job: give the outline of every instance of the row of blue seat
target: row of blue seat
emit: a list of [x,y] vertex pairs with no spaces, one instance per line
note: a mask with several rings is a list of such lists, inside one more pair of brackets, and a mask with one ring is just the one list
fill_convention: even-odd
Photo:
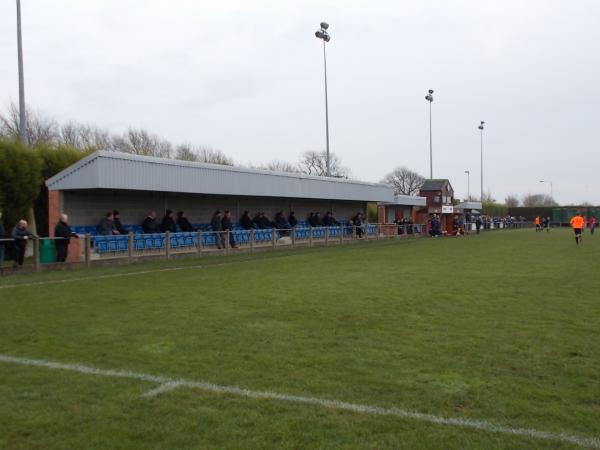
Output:
[[[74,226],[70,226],[74,233],[81,234],[88,234],[92,236],[97,235],[97,230],[95,225],[91,226]],[[143,234],[143,231],[141,225],[124,225],[125,230],[129,233],[130,232],[136,234]],[[212,231],[211,225],[205,223],[203,224],[193,224],[194,229],[201,231],[209,232]],[[297,224],[296,228],[309,228],[308,222],[302,221]],[[233,230],[244,230],[239,223],[233,223]],[[347,225],[347,222],[340,222],[344,225]],[[178,226],[177,228],[177,232],[181,232]],[[256,227],[255,230],[259,230]]]
[[[212,232],[207,232],[199,234],[195,232],[170,233],[170,247],[174,249],[198,246],[198,239],[201,235],[202,247],[217,246],[217,234]],[[127,252],[129,248],[129,235],[116,235],[112,236],[93,236],[94,246],[99,254]],[[153,234],[136,234],[132,236],[133,242],[133,249],[138,251],[163,249],[166,244],[166,234],[161,233]],[[323,226],[319,228],[295,228],[295,239],[300,240],[310,239],[311,232],[314,239],[324,239],[326,230]],[[232,233],[235,243],[246,244],[250,243],[251,237],[251,230],[234,230]],[[254,242],[270,242],[273,238],[271,229],[254,230]],[[340,227],[330,227],[328,233],[331,238],[340,237]],[[275,240],[290,234],[284,231],[275,230]],[[343,227],[344,237],[352,236],[352,227]],[[369,233],[373,235],[376,231],[376,227],[369,227]]]

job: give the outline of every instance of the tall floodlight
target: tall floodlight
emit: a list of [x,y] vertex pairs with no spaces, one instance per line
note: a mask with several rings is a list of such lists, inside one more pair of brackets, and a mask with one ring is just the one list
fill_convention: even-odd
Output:
[[22,43],[21,20],[21,7],[20,0],[16,0],[17,14],[17,31],[18,53],[18,66],[19,88],[19,132],[20,140],[25,146],[28,142],[27,135],[26,112],[24,86],[23,54]]
[[330,36],[328,32],[329,24],[325,22],[321,22],[319,30],[315,32],[315,36],[323,41],[324,70],[325,99],[326,127],[326,175],[331,177],[330,166],[330,156],[329,133],[328,108],[328,97],[327,74],[326,51],[326,43],[330,41]]
[[467,174],[467,184],[468,190],[467,201],[471,200],[470,199],[470,172],[469,170],[465,170],[465,174]]
[[429,101],[429,122],[430,128],[429,126],[430,136],[430,179],[433,179],[433,174],[432,151],[432,108],[433,96],[434,90],[430,89],[428,91],[428,95],[425,96],[425,100]]
[[480,199],[483,203],[484,195],[484,175],[483,154],[483,133],[485,121],[481,121],[479,126],[478,127],[481,133],[481,141],[480,145],[481,159],[481,195]]
[[550,195],[552,199],[553,200],[554,200],[553,193],[553,185],[552,181],[546,180],[541,180],[538,182],[543,183],[548,183],[550,186]]

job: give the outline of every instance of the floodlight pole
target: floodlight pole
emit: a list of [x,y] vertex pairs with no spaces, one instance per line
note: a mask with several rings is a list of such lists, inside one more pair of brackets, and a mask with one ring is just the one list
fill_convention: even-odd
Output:
[[484,196],[484,175],[483,154],[483,133],[485,121],[481,121],[479,126],[478,127],[481,133],[480,143],[481,163],[481,195],[480,199],[482,203],[483,202]]
[[432,109],[433,95],[434,91],[431,89],[428,90],[428,95],[425,96],[425,100],[429,101],[429,119],[430,149],[430,179],[433,179],[433,174],[432,151]]
[[328,108],[328,89],[327,74],[326,51],[326,47],[325,40],[323,40],[324,69],[325,100],[326,124],[326,172],[327,176],[331,176],[330,165],[330,144],[329,131]]
[[550,195],[552,199],[553,200],[554,200],[553,193],[553,185],[552,181],[542,180],[540,180],[540,183],[549,183],[550,187]]
[[329,42],[331,38],[328,32],[329,24],[325,22],[321,22],[320,26],[320,30],[315,33],[315,36],[323,41],[324,70],[325,101],[326,123],[326,176],[331,176],[330,165],[330,146],[329,131],[328,108],[328,90],[327,73],[326,50],[326,42]]
[[467,173],[468,190],[467,201],[471,200],[470,199],[470,172],[469,170],[465,170],[466,175]]
[[20,0],[16,0],[17,14],[17,31],[18,53],[18,66],[19,88],[19,134],[20,140],[23,145],[27,145],[28,141],[27,136],[26,109],[25,103],[24,82],[23,56],[21,22],[21,7]]

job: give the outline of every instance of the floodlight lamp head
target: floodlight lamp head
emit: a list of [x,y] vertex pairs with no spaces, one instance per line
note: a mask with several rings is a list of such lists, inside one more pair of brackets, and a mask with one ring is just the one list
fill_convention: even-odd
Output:
[[331,38],[330,37],[327,33],[324,38],[324,40],[325,42],[329,42]]
[[316,33],[315,31],[315,36],[320,39],[324,39],[324,35],[322,31],[317,31]]
[[430,89],[429,88],[429,92],[428,90],[429,94],[433,94],[434,92],[434,90]]
[[327,30],[329,28],[329,24],[325,22],[321,22],[320,25],[320,26],[323,30]]

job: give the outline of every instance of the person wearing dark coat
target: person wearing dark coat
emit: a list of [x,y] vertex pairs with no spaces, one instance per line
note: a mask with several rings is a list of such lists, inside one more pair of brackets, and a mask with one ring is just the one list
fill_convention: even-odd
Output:
[[261,215],[264,213],[259,212],[254,216],[253,221],[255,228],[261,229],[262,227],[262,222]]
[[142,226],[143,233],[147,234],[158,233],[159,229],[158,225],[156,221],[156,213],[152,210],[144,220],[141,226]]
[[[279,211],[275,216],[274,220],[274,224],[277,229],[284,230],[291,228],[291,227],[283,212],[284,211]],[[281,231],[280,234],[282,236],[286,236],[288,235],[288,231]]]
[[12,231],[11,236],[14,241],[14,268],[19,267],[23,265],[24,259],[27,243],[27,241],[33,237],[33,234],[27,229],[28,223],[24,220],[19,220],[19,221]]
[[173,217],[173,211],[169,209],[167,209],[164,217],[161,224],[161,230],[164,234],[168,231],[173,233],[177,231],[175,221]]
[[120,234],[128,234],[128,232],[123,226],[120,217],[120,212],[116,210],[114,211],[113,212],[113,219],[114,227],[118,232]]
[[351,219],[353,226],[357,228],[355,228],[357,237],[360,238],[363,236],[364,232],[364,223],[362,213],[359,212]]
[[97,224],[96,230],[98,235],[108,235],[119,234],[115,227],[114,220],[114,216],[112,211],[109,211],[101,221]]
[[322,220],[319,212],[316,212],[314,216],[314,221],[315,225],[313,226],[319,227],[323,226]]
[[[231,214],[229,210],[225,210],[223,216],[221,223],[222,223],[222,230],[224,231],[228,231],[230,248],[237,248],[232,231],[233,231],[233,228],[231,218]],[[224,237],[223,235],[223,239],[224,241]]]
[[177,214],[177,224],[182,232],[191,232],[195,231],[194,228],[190,222],[185,216],[183,211],[179,211]]
[[253,228],[253,222],[251,218],[249,216],[249,211],[245,210],[247,211],[244,211],[242,216],[240,219],[240,224],[244,230],[249,230]]
[[292,210],[289,214],[288,219],[288,221],[291,227],[293,228],[297,226],[298,222],[298,221],[295,216],[295,214]]
[[326,226],[337,226],[341,224],[335,219],[330,211],[328,211],[325,215],[323,219],[323,225]]
[[477,217],[475,222],[476,226],[476,234],[480,234],[480,230],[482,226],[482,220],[480,215],[478,216]]
[[211,220],[211,227],[216,239],[216,244],[218,249],[224,248],[225,244],[223,232],[222,216],[220,210],[216,210]]
[[68,254],[68,247],[70,243],[70,239],[73,237],[78,238],[77,234],[73,232],[68,224],[68,216],[65,214],[61,214],[59,222],[55,225],[54,235],[57,239],[55,241],[56,254],[57,262],[65,262],[67,258]]
[[273,228],[275,224],[268,219],[264,213],[265,212],[262,212],[260,218],[260,225],[261,229],[268,229]]

